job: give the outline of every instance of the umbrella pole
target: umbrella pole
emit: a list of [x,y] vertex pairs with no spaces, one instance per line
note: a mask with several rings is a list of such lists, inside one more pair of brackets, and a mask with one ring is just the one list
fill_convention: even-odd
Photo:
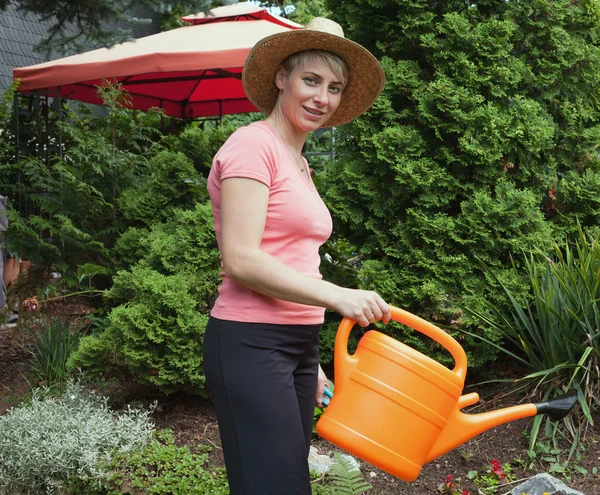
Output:
[[[15,92],[13,102],[14,112],[15,132],[16,160],[18,166],[20,163],[20,141],[19,118],[19,94]],[[20,167],[17,166],[17,197],[18,211],[21,212],[21,178]]]
[[63,157],[62,136],[62,127],[60,124],[62,124],[62,102],[61,89],[59,85],[58,90],[58,120],[59,124],[58,128],[58,143],[59,149],[58,147],[59,156],[62,160]]

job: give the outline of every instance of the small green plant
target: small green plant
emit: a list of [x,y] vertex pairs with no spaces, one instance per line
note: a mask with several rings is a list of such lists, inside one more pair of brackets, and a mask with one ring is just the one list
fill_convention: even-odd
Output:
[[[131,494],[166,495],[229,495],[229,490],[225,470],[221,468],[214,468],[207,465],[208,455],[208,447],[201,447],[193,454],[188,446],[179,447],[175,445],[173,433],[169,430],[159,430],[149,443],[134,451],[118,453],[102,466],[102,470],[110,474],[104,483],[109,495]],[[88,492],[83,491],[82,495]]]
[[119,452],[130,452],[147,441],[154,428],[149,418],[151,411],[128,408],[117,415],[107,407],[107,398],[95,396],[73,382],[67,382],[64,392],[58,397],[49,396],[47,389],[36,389],[31,399],[8,411],[0,420],[0,494],[6,495],[20,493],[50,494],[64,488],[69,480],[75,477],[86,481],[91,486],[98,485],[105,475],[99,467],[100,462]]
[[358,495],[371,489],[373,486],[364,480],[360,471],[356,469],[348,458],[343,457],[335,451],[334,456],[334,462],[329,473],[332,486],[336,495]]
[[468,448],[458,448],[458,451],[463,459],[468,462],[472,461],[473,460],[475,456],[475,452],[472,450]]
[[106,276],[110,275],[110,271],[105,267],[89,263],[85,263],[74,268],[66,266],[62,270],[62,275],[59,279],[44,285],[38,293],[38,297],[41,303],[44,304],[72,297],[86,296],[88,297],[101,296],[103,291],[95,288],[93,284],[94,277],[99,276]]
[[493,494],[497,493],[501,486],[515,480],[510,463],[501,464],[497,459],[493,459],[490,463],[490,465],[480,472],[475,470],[468,472],[468,478],[473,481],[478,488],[480,493],[484,495]]
[[39,328],[33,328],[30,323],[24,325],[33,340],[33,348],[29,350],[31,357],[28,367],[34,378],[36,385],[52,388],[63,386],[69,375],[66,367],[68,359],[77,346],[79,340],[78,329],[72,330],[68,318],[57,318],[51,321],[40,320]]
[[574,475],[589,476],[588,470],[580,464],[587,451],[587,447],[580,442],[574,442],[569,449],[565,449],[561,448],[551,441],[537,441],[533,448],[526,450],[526,458],[520,457],[516,460],[525,470],[532,471],[544,470],[553,475],[563,477],[568,483]]

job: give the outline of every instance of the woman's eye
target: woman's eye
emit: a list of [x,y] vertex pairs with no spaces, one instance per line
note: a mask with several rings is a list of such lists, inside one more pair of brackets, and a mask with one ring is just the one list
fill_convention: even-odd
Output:
[[308,77],[304,79],[305,82],[311,85],[315,85],[317,84],[317,80],[315,78],[311,77]]
[[329,88],[332,93],[338,94],[341,90],[342,89],[338,86],[333,86]]

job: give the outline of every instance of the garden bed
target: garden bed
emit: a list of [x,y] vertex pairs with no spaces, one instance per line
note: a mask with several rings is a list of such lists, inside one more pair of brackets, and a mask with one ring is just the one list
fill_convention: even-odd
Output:
[[[509,462],[513,470],[510,474],[514,480],[527,479],[537,471],[524,471],[515,459],[526,459],[527,442],[522,435],[531,420],[525,419],[499,426],[490,430],[425,466],[419,478],[413,483],[405,483],[365,463],[361,467],[366,479],[374,486],[369,495],[430,495],[438,493],[441,486],[450,474],[454,483],[476,495],[478,487],[468,476],[469,472],[478,471],[479,488],[487,486],[483,479],[491,461],[497,459],[502,466]],[[210,461],[217,466],[223,466],[223,460],[215,411],[209,399],[182,394],[166,396],[150,388],[127,382],[109,380],[100,392],[110,395],[113,407],[119,408],[131,403],[147,406],[156,402],[156,408],[153,415],[157,428],[168,428],[174,431],[177,444],[193,447],[200,444],[212,446]],[[15,338],[14,330],[0,325],[0,415],[27,394],[29,385],[24,376],[28,355],[26,350],[27,338]],[[591,471],[600,465],[600,449],[596,438],[588,435],[589,448],[586,455],[576,464],[588,470],[588,476],[573,474],[567,484],[587,495],[600,494],[600,478]],[[511,405],[496,397],[491,387],[475,389],[484,399],[478,408],[477,413]],[[336,449],[331,443],[317,438],[312,442],[320,453],[326,453]],[[507,494],[515,483],[501,487],[496,493]],[[547,471],[548,465],[540,466],[538,472]]]

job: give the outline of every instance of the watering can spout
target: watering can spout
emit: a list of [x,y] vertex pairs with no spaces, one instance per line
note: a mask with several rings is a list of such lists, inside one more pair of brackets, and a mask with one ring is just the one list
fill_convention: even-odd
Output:
[[546,413],[552,421],[558,421],[568,414],[577,401],[577,392],[571,392],[546,402],[534,403],[519,405],[479,414],[463,414],[460,409],[478,402],[479,398],[478,394],[474,393],[461,396],[453,412],[429,454],[426,463],[451,450],[481,433],[499,425],[515,420]]

